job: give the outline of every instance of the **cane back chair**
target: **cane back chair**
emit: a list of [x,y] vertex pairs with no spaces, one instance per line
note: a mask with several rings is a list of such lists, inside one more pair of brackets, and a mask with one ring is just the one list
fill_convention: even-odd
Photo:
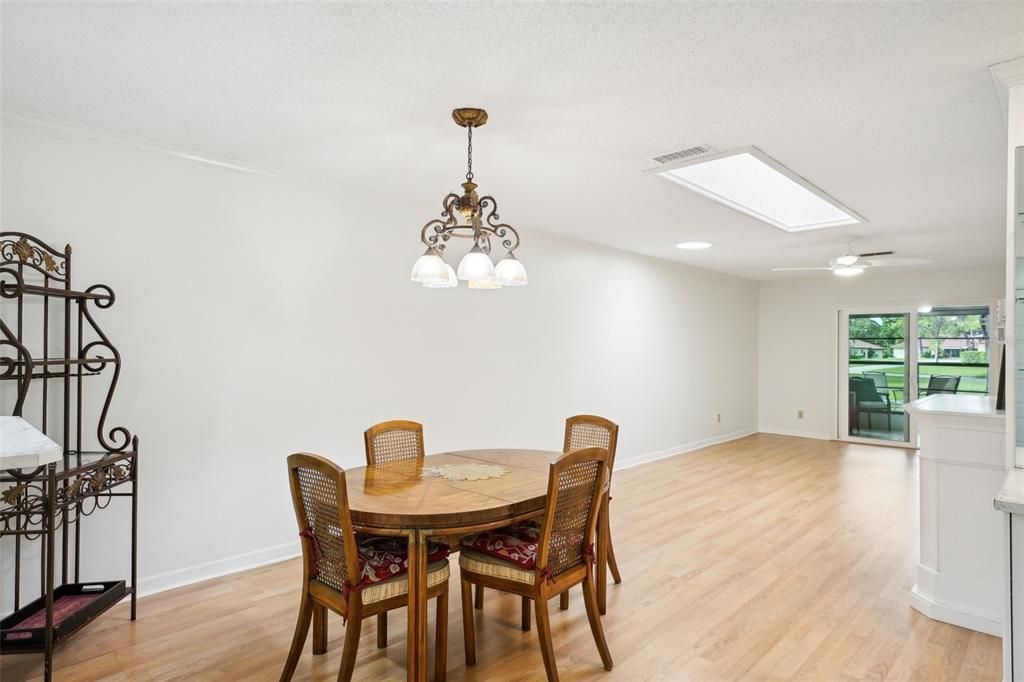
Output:
[[587,448],[564,454],[550,466],[546,510],[539,524],[528,522],[464,538],[460,558],[461,594],[466,661],[467,665],[476,664],[474,614],[471,593],[473,584],[518,595],[534,602],[538,635],[547,678],[553,682],[559,680],[551,637],[548,599],[582,582],[586,609],[591,629],[605,669],[612,670],[613,662],[607,646],[597,607],[593,563],[595,554],[593,544],[607,470],[608,451],[602,448]]
[[[366,569],[382,556],[382,552],[374,550],[374,544],[395,539],[360,536],[358,540],[353,531],[348,503],[345,472],[329,460],[312,454],[301,453],[288,456],[290,488],[303,551],[303,577],[300,607],[292,642],[280,680],[286,682],[292,678],[312,621],[313,627],[313,654],[326,653],[328,639],[327,609],[340,614],[347,620],[339,681],[351,681],[363,618],[406,606],[408,589],[407,571],[407,555],[392,546],[388,551],[395,568],[384,573],[393,577],[369,576]],[[446,547],[428,548],[428,564],[427,599],[436,599],[437,621],[435,656],[435,680],[445,679],[447,643],[447,606],[449,569]]]
[[[613,422],[600,416],[590,415],[576,415],[566,419],[563,444],[563,453],[586,447],[601,447],[608,451],[608,474],[609,486],[614,465],[619,427]],[[607,570],[611,571],[614,582],[619,585],[622,581],[616,559],[610,532],[610,518],[609,514],[610,488],[607,488],[602,498],[597,531],[597,550],[596,585],[598,608],[602,615],[606,613],[607,593]],[[569,595],[568,591],[560,595],[560,609],[567,609],[569,605]]]
[[[566,419],[562,452],[566,453],[578,449],[589,447],[601,447],[609,452],[608,467],[609,486],[615,458],[619,426],[613,422],[603,417],[592,415],[576,415]],[[610,568],[615,584],[620,584],[622,580],[616,559],[610,533],[609,496],[608,485],[602,500],[597,530],[597,564],[595,572],[598,607],[602,615],[606,614],[607,596],[607,573]],[[523,630],[529,630],[529,600],[523,598]],[[483,609],[483,587],[477,585],[474,603],[477,609]],[[569,594],[567,590],[560,595],[560,607],[563,611],[569,608]]]
[[392,420],[373,425],[364,432],[364,437],[367,465],[373,465],[403,460],[423,458],[425,453],[423,431],[422,425],[417,422],[405,420]]
[[[423,458],[425,454],[424,438],[422,423],[406,420],[390,420],[373,425],[364,431],[364,441],[367,466],[385,464]],[[377,614],[377,648],[387,648],[388,616],[387,611]]]

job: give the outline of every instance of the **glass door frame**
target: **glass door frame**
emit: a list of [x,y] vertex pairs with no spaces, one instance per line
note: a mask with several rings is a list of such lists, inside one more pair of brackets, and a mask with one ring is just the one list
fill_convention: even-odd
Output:
[[846,306],[838,308],[837,341],[836,345],[838,370],[836,375],[837,417],[837,440],[849,442],[901,448],[917,448],[917,435],[915,422],[904,412],[903,414],[907,428],[907,441],[888,440],[881,438],[870,438],[849,434],[849,390],[844,388],[848,385],[849,369],[849,320],[851,316],[866,315],[905,315],[907,320],[904,341],[904,365],[906,373],[903,390],[905,403],[917,398],[918,390],[918,368],[917,335],[918,315],[917,306],[907,306],[880,305],[876,306]]

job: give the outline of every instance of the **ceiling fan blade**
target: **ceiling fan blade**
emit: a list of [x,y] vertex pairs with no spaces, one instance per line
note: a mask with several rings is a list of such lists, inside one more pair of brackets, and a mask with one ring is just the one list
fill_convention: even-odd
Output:
[[887,258],[883,260],[874,260],[864,261],[864,265],[872,267],[914,266],[928,264],[930,261],[926,259],[912,258]]
[[867,258],[872,257],[893,255],[894,251],[883,251],[879,252],[875,252],[856,254],[861,258]]
[[827,271],[833,269],[829,267],[784,267],[782,268],[773,268],[770,270],[774,272],[789,271],[816,271],[823,270]]

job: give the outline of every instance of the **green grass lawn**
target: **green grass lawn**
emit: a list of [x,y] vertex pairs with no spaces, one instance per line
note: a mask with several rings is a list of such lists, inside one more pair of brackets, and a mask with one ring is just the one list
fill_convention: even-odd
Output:
[[[957,392],[986,392],[988,387],[986,379],[988,368],[963,366],[953,363],[941,366],[919,366],[919,388],[922,392],[928,385],[928,376],[933,374],[962,377]],[[892,392],[896,401],[901,403],[906,401],[903,394],[904,383],[903,368],[886,365],[851,365],[849,371],[851,375],[859,375],[866,371],[872,372],[880,371],[885,373],[888,386],[892,389],[897,389]]]

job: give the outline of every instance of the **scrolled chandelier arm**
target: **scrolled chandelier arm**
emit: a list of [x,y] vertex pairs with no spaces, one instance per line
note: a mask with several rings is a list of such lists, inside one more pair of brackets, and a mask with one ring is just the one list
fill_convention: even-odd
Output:
[[[452,116],[457,124],[467,129],[467,170],[461,193],[450,193],[443,198],[440,217],[428,221],[421,230],[421,240],[427,249],[413,267],[411,279],[429,288],[445,288],[457,286],[459,279],[466,280],[471,289],[497,289],[506,286],[519,286],[527,284],[526,271],[514,254],[520,243],[519,233],[513,226],[500,222],[497,200],[491,195],[479,196],[473,174],[473,129],[487,123],[487,112],[481,109],[462,108],[454,110]],[[444,261],[449,241],[454,238],[472,239],[472,246],[461,260],[457,271]],[[493,247],[492,240],[507,252],[495,267],[490,255]]]

